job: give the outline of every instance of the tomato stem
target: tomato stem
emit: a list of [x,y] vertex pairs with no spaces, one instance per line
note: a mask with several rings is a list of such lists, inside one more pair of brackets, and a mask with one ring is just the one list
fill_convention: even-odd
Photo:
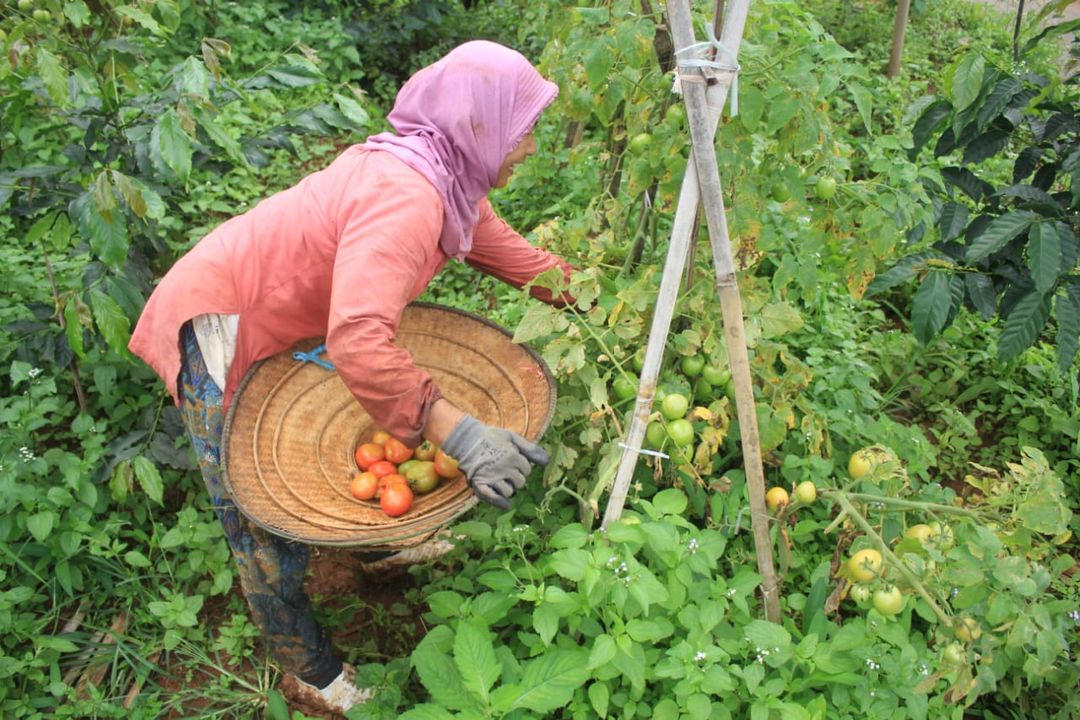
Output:
[[918,501],[906,500],[898,498],[861,493],[846,492],[824,488],[820,492],[825,495],[843,492],[846,497],[851,500],[890,505],[900,509],[932,511],[954,514],[979,519],[979,513],[968,509],[947,505]]
[[[843,510],[878,547],[883,557],[887,558],[890,564],[896,567],[910,585],[928,604],[943,626],[949,628],[953,625],[950,617],[943,611],[926,589],[922,583],[893,552],[865,518],[858,511],[851,503],[846,493],[839,491],[831,491]],[[878,500],[877,496],[868,496]]]

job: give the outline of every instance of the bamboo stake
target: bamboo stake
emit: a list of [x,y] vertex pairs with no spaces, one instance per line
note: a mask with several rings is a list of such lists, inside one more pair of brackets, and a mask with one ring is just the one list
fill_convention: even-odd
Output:
[[[665,346],[670,329],[682,274],[687,260],[692,238],[696,236],[700,194],[694,156],[690,156],[686,168],[671,232],[671,237],[646,348],[636,402],[601,527],[605,529],[621,516],[633,472],[637,462],[656,391],[656,385]],[[723,36],[726,45],[735,52],[738,48],[745,23],[747,0],[742,0],[735,4],[743,7],[725,17]],[[729,87],[729,83],[718,83],[708,89],[710,113],[706,125],[709,138],[708,146],[713,147],[712,140]]]
[[[767,620],[780,621],[779,593],[773,562],[769,526],[770,518],[766,510],[764,479],[754,397],[744,330],[742,305],[735,272],[713,139],[713,125],[706,90],[706,74],[680,74],[691,134],[692,148],[712,248],[718,293],[722,307],[726,343],[735,390],[742,441],[758,567],[763,577],[763,593]],[[668,0],[668,12],[676,47],[685,48],[694,44],[693,24],[688,0]],[[725,17],[725,31],[735,16],[744,24],[749,2],[731,2],[731,18]],[[737,56],[737,49],[722,41],[732,55]]]

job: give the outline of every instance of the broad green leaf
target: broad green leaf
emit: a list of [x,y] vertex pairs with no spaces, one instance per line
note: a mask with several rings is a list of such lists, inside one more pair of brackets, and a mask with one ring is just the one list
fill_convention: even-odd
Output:
[[57,57],[43,46],[38,45],[36,49],[37,71],[50,97],[60,108],[68,104],[67,78],[68,74]]
[[929,343],[945,326],[951,311],[953,299],[951,286],[953,279],[953,274],[940,270],[931,270],[916,291],[912,307],[912,325],[915,336],[923,344]]
[[959,167],[946,167],[941,169],[942,177],[976,201],[980,201],[985,197],[993,193],[994,189],[991,184],[981,179],[968,169]]
[[197,123],[207,134],[214,143],[223,150],[234,163],[249,168],[249,162],[239,142],[230,135],[227,131],[218,121],[216,116],[201,108],[195,108],[194,115]]
[[712,703],[708,696],[702,693],[695,693],[686,699],[686,706],[687,712],[691,720],[707,720],[711,717],[712,709]]
[[587,692],[590,704],[599,717],[604,718],[607,714],[609,704],[610,692],[606,684],[601,681],[596,681],[590,685]]
[[583,579],[585,570],[589,562],[589,554],[582,549],[561,549],[548,556],[551,569],[562,577],[575,582],[579,582]]
[[145,456],[139,455],[133,459],[132,464],[136,478],[149,498],[160,506],[163,501],[163,481],[156,465]]
[[688,502],[686,495],[682,490],[675,488],[668,488],[658,493],[654,496],[652,501],[657,510],[663,514],[672,515],[681,515],[686,509]]
[[979,128],[983,129],[1002,113],[1016,94],[1021,90],[1022,86],[1018,80],[1011,76],[1003,79],[996,83],[984,100],[978,111],[977,122]]
[[159,157],[166,167],[170,170],[182,181],[186,181],[191,171],[191,158],[193,149],[190,137],[182,129],[180,118],[175,109],[170,108],[155,123],[151,136],[151,147],[155,157]]
[[644,689],[647,670],[646,659],[643,647],[624,636],[617,641],[621,645],[612,663],[619,670],[635,692],[639,692]]
[[123,356],[128,356],[127,344],[130,339],[130,322],[115,300],[97,288],[93,288],[89,292],[90,307],[99,330],[111,349]]
[[189,94],[201,99],[208,99],[210,92],[211,75],[206,66],[202,61],[194,57],[188,57],[182,64],[177,75],[177,89],[180,95]]
[[370,117],[368,113],[356,99],[341,94],[335,93],[333,97],[343,115],[358,129],[366,127],[370,121]]
[[1000,129],[993,128],[973,138],[965,147],[962,162],[966,164],[977,164],[996,155],[1008,145],[1010,137],[1009,133]]
[[57,514],[51,510],[46,510],[34,514],[28,517],[26,521],[27,529],[38,542],[44,542],[51,534],[56,524],[57,519]]
[[572,523],[574,524],[564,525],[552,535],[548,543],[550,547],[558,549],[575,548],[581,548],[588,542],[589,534],[580,523]]
[[982,55],[976,52],[969,52],[961,58],[959,62],[951,68],[950,87],[950,96],[954,105],[959,112],[972,104],[978,97],[981,91],[985,69],[985,60]]
[[930,104],[915,123],[912,130],[913,149],[908,153],[912,160],[933,134],[952,113],[953,109],[952,105],[943,99]]
[[995,314],[997,303],[996,292],[991,279],[987,275],[972,273],[967,273],[964,277],[965,289],[969,300],[977,312],[986,320],[991,319]]
[[281,693],[271,687],[267,693],[265,713],[266,720],[289,720],[290,716],[288,705]]
[[89,9],[83,0],[69,0],[63,4],[63,13],[76,29],[80,29],[90,21],[92,15]]
[[590,670],[601,668],[613,660],[617,652],[617,650],[614,639],[609,634],[600,634],[593,642],[589,655],[587,665]]
[[868,134],[872,135],[872,120],[873,98],[872,94],[866,88],[859,84],[849,82],[848,87],[852,94],[857,109],[864,126]]
[[1031,175],[1037,167],[1043,151],[1038,146],[1028,146],[1018,154],[1014,164],[1012,182],[1018,183]]
[[1013,359],[1035,342],[1044,328],[1050,313],[1050,297],[1036,290],[1032,290],[1018,301],[1005,320],[999,341],[998,355],[1003,362]]
[[1065,287],[1065,292],[1056,296],[1056,315],[1058,326],[1057,339],[1058,363],[1062,371],[1066,371],[1071,365],[1080,346],[1080,285],[1076,282],[1070,282]]
[[525,666],[522,677],[518,684],[518,692],[508,705],[507,710],[525,709],[533,713],[543,715],[554,711],[568,704],[578,688],[582,687],[590,675],[586,665],[586,653],[582,650],[555,649],[548,652],[544,655],[528,662]]
[[738,119],[746,130],[752,133],[756,132],[764,115],[765,108],[767,103],[765,96],[752,83],[740,83],[738,89],[739,94],[738,101],[739,110]]
[[149,209],[145,198],[142,191],[131,178],[117,171],[112,171],[112,178],[117,192],[124,201],[135,216],[142,218],[148,214]]
[[415,706],[397,716],[401,720],[454,720],[458,717],[438,705],[428,703],[424,703]]
[[436,703],[451,710],[464,710],[479,707],[476,698],[467,691],[461,675],[448,653],[449,635],[453,632],[444,626],[440,626],[427,634],[412,653],[412,663],[422,683]]
[[1013,211],[995,218],[978,237],[970,238],[965,258],[970,262],[976,262],[999,250],[1012,240],[1026,231],[1035,219],[1035,215],[1028,211]]
[[927,260],[938,257],[939,253],[932,251],[921,251],[900,259],[893,267],[886,271],[877,275],[867,288],[866,295],[869,296],[873,294],[884,292],[915,277],[924,267]]
[[1029,242],[1027,248],[1028,264],[1037,292],[1045,294],[1054,286],[1060,276],[1067,268],[1063,267],[1062,256],[1062,244],[1054,222],[1035,222],[1029,230]]
[[776,338],[799,330],[804,325],[803,320],[798,310],[787,302],[778,302],[765,305],[760,312],[762,334],[763,338]]
[[577,13],[590,24],[595,25],[603,25],[609,22],[610,16],[609,10],[603,7],[599,8],[577,7],[573,9]]
[[969,214],[967,206],[962,203],[949,201],[945,203],[942,207],[939,223],[941,240],[946,241],[959,237],[967,226]]
[[71,203],[69,210],[76,219],[82,236],[87,240],[91,248],[101,261],[113,268],[119,268],[127,258],[129,243],[126,219],[122,213],[117,212],[111,213],[111,220],[106,220],[98,210],[95,203],[92,190],[88,190]]
[[753,620],[745,628],[746,637],[755,651],[767,651],[772,654],[790,647],[791,641],[791,634],[784,628],[778,624],[761,620]]
[[143,553],[133,550],[124,554],[124,560],[129,566],[137,568],[144,568],[151,567],[152,563]]
[[491,688],[500,675],[501,667],[496,658],[494,648],[489,633],[470,622],[463,621],[458,624],[453,650],[454,660],[466,689],[478,696],[486,703]]
[[591,46],[584,59],[585,74],[590,90],[597,94],[605,92],[611,71],[613,60],[609,39],[601,35]]
[[800,101],[798,97],[788,92],[784,92],[770,100],[766,113],[766,122],[765,133],[771,135],[786,125],[798,113],[800,106]]
[[162,26],[148,13],[136,7],[129,5],[124,5],[115,8],[113,11],[120,15],[129,17],[135,22],[153,34],[162,38],[167,37],[170,33],[167,28]]
[[68,297],[64,310],[65,334],[70,348],[80,358],[84,357],[84,346],[83,337],[84,327],[83,320],[90,317],[89,309],[78,295],[73,294]]
[[544,303],[532,303],[515,330],[513,341],[517,343],[526,343],[550,334],[564,332],[569,326],[569,322],[564,313]]

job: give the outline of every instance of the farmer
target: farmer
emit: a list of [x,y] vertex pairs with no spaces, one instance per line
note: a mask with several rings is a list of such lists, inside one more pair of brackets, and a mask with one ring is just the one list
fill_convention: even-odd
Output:
[[[238,512],[222,483],[221,450],[223,418],[237,388],[253,363],[288,349],[301,339],[322,336],[339,375],[376,424],[412,447],[426,438],[457,458],[477,497],[505,509],[534,464],[547,464],[546,451],[515,433],[481,423],[444,399],[429,374],[415,366],[409,353],[393,343],[404,306],[419,296],[450,258],[456,258],[519,288],[554,266],[569,275],[571,265],[533,246],[495,215],[486,193],[507,183],[515,166],[536,151],[533,125],[559,92],[520,53],[491,42],[467,42],[410,78],[400,90],[388,119],[396,132],[377,135],[346,150],[327,167],[217,227],[173,266],[150,296],[129,347],[161,376],[181,411],[215,510],[222,522],[254,620],[280,668],[297,679],[306,699],[338,713],[366,700],[371,692],[354,686],[354,670],[334,655],[326,631],[315,621],[303,584],[310,548],[262,531]],[[547,290],[532,288],[533,297],[558,303]]]

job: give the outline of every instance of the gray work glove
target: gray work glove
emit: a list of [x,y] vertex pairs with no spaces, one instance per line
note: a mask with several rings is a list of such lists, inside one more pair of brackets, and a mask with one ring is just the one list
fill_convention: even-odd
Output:
[[485,425],[470,415],[466,416],[456,425],[442,444],[443,451],[457,460],[475,494],[481,499],[507,511],[511,506],[509,499],[517,489],[522,487],[533,464],[547,465],[550,458],[544,449],[516,433],[501,428]]

